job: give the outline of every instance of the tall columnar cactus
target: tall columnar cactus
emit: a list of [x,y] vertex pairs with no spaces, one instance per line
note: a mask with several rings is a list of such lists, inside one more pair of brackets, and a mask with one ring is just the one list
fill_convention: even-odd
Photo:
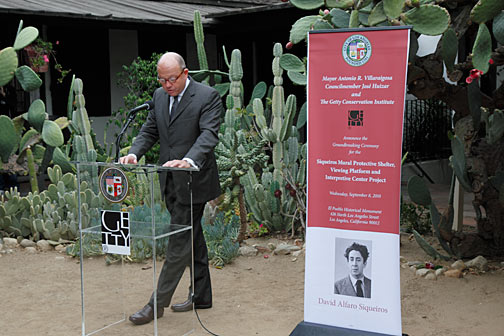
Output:
[[[194,24],[193,24],[195,40],[196,42],[199,67],[200,70],[209,70],[208,62],[204,45],[204,35],[203,28],[201,20],[201,15],[199,11],[195,11],[194,14]],[[205,77],[203,82],[207,84],[209,83],[208,77]]]
[[[230,74],[217,70],[210,70],[204,45],[204,39],[205,41],[203,26],[201,20],[201,16],[200,12],[196,10],[194,13],[194,18],[193,25],[195,40],[197,48],[197,53],[199,65],[199,70],[191,71],[193,78],[194,79],[210,86],[210,81],[212,80],[213,87],[217,90],[222,97],[229,91],[229,83],[222,83],[222,78],[227,78]],[[227,59],[226,51],[224,49],[224,55],[226,63],[229,66]]]
[[[91,126],[85,106],[85,98],[83,92],[83,83],[81,79],[77,78],[74,81],[73,86],[75,106],[70,124],[73,131],[73,147],[75,155],[75,159],[80,162],[95,162],[97,159],[97,153],[94,146],[91,134]],[[98,170],[96,166],[87,167],[85,173],[89,175],[89,180],[93,188],[97,188],[98,184]]]
[[274,57],[272,67],[274,78],[274,84],[271,108],[272,112],[271,125],[268,126],[264,113],[263,105],[261,99],[255,99],[253,105],[253,110],[256,117],[256,122],[260,129],[262,138],[268,140],[272,143],[273,155],[274,179],[280,183],[282,180],[281,174],[283,157],[283,142],[289,138],[294,117],[296,110],[296,97],[290,94],[286,103],[284,99],[283,80],[282,76],[283,70],[280,66],[280,59],[283,53],[281,44],[276,43],[273,50]]
[[[273,81],[274,85],[271,100],[271,119],[267,120],[264,111],[264,107],[261,99],[253,99],[253,110],[261,139],[269,144],[272,152],[272,167],[267,167],[263,169],[260,180],[256,177],[255,172],[251,169],[240,179],[245,187],[245,199],[255,219],[259,222],[264,224],[271,230],[277,231],[291,228],[293,230],[297,221],[304,216],[304,206],[297,201],[304,203],[304,172],[306,168],[300,169],[300,164],[303,160],[296,129],[292,126],[296,110],[296,99],[295,95],[289,95],[286,102],[284,98],[283,81],[282,75],[284,70],[280,67],[280,59],[283,53],[281,45],[277,42],[273,49],[273,56],[272,71],[274,76]],[[299,178],[300,182],[295,181]]]
[[39,191],[37,179],[36,177],[35,162],[32,150],[31,149],[29,145],[26,150],[27,162],[29,175],[30,177],[30,183],[32,192],[37,192]]
[[230,86],[230,96],[233,97],[233,108],[237,110],[242,108],[243,105],[242,100],[242,93],[241,89],[242,85],[243,71],[241,60],[241,54],[240,50],[236,49],[232,51],[231,60],[229,70],[229,78],[231,83]]
[[217,163],[219,168],[221,188],[224,190],[224,195],[223,207],[228,207],[233,204],[233,200],[237,199],[239,208],[240,220],[240,231],[238,237],[238,241],[243,241],[247,230],[247,213],[245,203],[243,187],[240,181],[241,177],[246,174],[247,170],[256,166],[264,166],[268,160],[268,156],[264,152],[264,148],[266,141],[255,142],[255,138],[247,138],[245,132],[239,128],[239,119],[234,104],[234,98],[231,94],[227,96],[226,105],[227,109],[222,127],[225,130],[219,134],[220,141],[215,150],[217,157]]

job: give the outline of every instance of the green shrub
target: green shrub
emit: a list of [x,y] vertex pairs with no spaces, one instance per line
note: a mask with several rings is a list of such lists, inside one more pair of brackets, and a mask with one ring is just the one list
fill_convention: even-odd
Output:
[[[134,60],[130,65],[124,65],[122,72],[118,73],[118,86],[127,89],[128,93],[123,98],[125,107],[113,112],[111,117],[107,125],[114,124],[119,130],[126,120],[129,110],[150,100],[155,90],[160,86],[157,80],[157,62],[162,54],[154,53],[149,59],[144,60],[139,57]],[[131,132],[128,136],[123,138],[121,145],[122,148],[132,145],[133,138],[137,136],[141,127],[145,122],[149,111],[139,111],[129,128]],[[159,143],[156,143],[145,155],[147,163],[157,163],[159,156]]]
[[401,217],[400,222],[401,226],[406,232],[411,233],[415,230],[419,233],[423,235],[423,234],[432,233],[432,229],[429,209],[424,206],[415,204],[410,202],[403,202],[401,206]]
[[237,241],[240,225],[239,217],[233,214],[227,221],[224,212],[219,212],[216,216],[213,225],[209,225],[203,224],[203,229],[208,249],[208,256],[211,263],[215,266],[219,268],[230,262],[234,258],[238,255],[239,244]]

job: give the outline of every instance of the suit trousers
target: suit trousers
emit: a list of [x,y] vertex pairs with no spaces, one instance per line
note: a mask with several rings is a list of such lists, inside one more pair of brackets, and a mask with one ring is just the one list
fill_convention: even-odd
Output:
[[[205,203],[199,204],[193,204],[192,210],[190,204],[182,204],[177,196],[174,192],[172,174],[168,172],[167,181],[167,186],[165,194],[165,201],[171,216],[171,224],[191,225],[191,210],[193,213],[193,232],[194,238],[193,242],[194,256],[194,303],[203,305],[212,304],[212,294],[208,260],[208,252],[201,224]],[[191,231],[187,230],[168,237],[166,256],[158,281],[157,290],[157,303],[158,307],[169,307],[174,292],[187,266],[191,267]],[[154,293],[149,303],[152,307],[154,304]],[[189,292],[189,300],[191,293],[191,289]]]

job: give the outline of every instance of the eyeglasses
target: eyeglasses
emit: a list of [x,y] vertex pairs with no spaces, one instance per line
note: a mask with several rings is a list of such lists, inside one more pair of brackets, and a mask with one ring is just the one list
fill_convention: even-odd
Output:
[[181,73],[177,76],[175,77],[171,77],[167,79],[163,78],[160,78],[158,75],[157,80],[162,84],[166,84],[168,82],[173,83],[171,84],[175,83],[184,72],[185,69],[183,69]]

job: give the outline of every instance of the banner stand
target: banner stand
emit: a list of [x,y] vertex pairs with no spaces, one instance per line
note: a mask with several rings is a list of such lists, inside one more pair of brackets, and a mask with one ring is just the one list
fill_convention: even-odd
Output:
[[370,332],[353,329],[341,328],[332,326],[313,323],[302,321],[296,327],[289,336],[391,336],[386,334]]

